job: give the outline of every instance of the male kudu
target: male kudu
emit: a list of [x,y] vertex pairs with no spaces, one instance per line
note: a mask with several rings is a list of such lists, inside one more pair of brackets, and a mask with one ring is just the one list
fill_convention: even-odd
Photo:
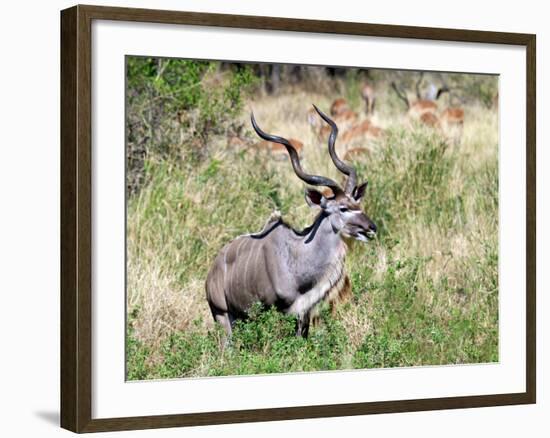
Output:
[[230,337],[235,319],[243,318],[252,304],[259,302],[266,306],[274,306],[284,313],[297,315],[297,335],[307,337],[311,310],[322,301],[338,293],[346,283],[344,264],[349,238],[366,242],[376,235],[376,226],[362,210],[360,204],[368,183],[357,185],[356,169],[340,160],[335,151],[335,143],[338,132],[336,124],[315,106],[316,111],[331,128],[328,144],[330,156],[336,167],[347,176],[344,188],[330,178],[308,174],[303,170],[298,153],[287,139],[266,133],[259,128],[252,113],[251,121],[256,133],[264,140],[284,145],[288,152],[294,171],[298,177],[308,184],[315,186],[325,186],[331,189],[333,195],[327,196],[312,188],[306,189],[305,197],[308,204],[319,211],[312,225],[301,231],[295,230],[285,223],[279,214],[272,215],[261,232],[240,236],[225,245],[215,259],[206,279],[206,296],[214,318],[222,325]]

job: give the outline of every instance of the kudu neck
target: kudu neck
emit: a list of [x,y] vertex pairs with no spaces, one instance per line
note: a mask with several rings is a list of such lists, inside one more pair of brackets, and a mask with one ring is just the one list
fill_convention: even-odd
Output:
[[334,230],[331,224],[330,216],[322,211],[315,219],[307,234],[302,237],[298,246],[294,247],[293,256],[295,262],[292,266],[299,266],[299,268],[294,267],[296,275],[308,278],[316,283],[324,278],[339,278],[342,270],[347,250],[347,246],[339,232]]
[[328,214],[324,211],[321,211],[316,217],[308,233],[304,237],[304,244],[313,251],[320,251],[324,252],[327,250],[345,250],[347,246],[344,240],[339,232],[333,228],[330,219],[330,214]]

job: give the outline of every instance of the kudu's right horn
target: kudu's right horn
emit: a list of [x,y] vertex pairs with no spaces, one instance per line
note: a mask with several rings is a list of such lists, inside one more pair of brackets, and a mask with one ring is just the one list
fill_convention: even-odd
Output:
[[328,146],[330,157],[337,168],[343,173],[348,176],[345,186],[345,193],[346,193],[351,195],[357,184],[357,180],[356,169],[342,161],[337,155],[335,149],[335,143],[338,133],[338,129],[334,121],[331,119],[315,105],[312,105],[324,121],[330,125],[331,131],[328,142]]

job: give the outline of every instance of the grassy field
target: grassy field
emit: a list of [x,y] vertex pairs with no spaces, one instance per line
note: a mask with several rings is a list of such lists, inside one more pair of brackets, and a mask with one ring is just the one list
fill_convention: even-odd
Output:
[[[281,210],[286,221],[299,229],[311,224],[315,213],[307,207],[303,196],[304,184],[295,176],[288,160],[277,161],[244,148],[228,148],[225,136],[210,137],[206,157],[196,160],[186,142],[170,144],[170,155],[148,153],[144,159],[146,182],[140,191],[128,198],[127,231],[127,362],[128,380],[362,368],[498,362],[498,117],[496,111],[479,104],[466,105],[463,135],[459,142],[450,140],[444,133],[406,120],[403,108],[386,86],[380,93],[374,122],[386,131],[382,138],[365,143],[371,155],[355,161],[360,177],[369,181],[363,209],[379,227],[378,238],[367,244],[356,242],[348,253],[346,268],[352,282],[352,299],[338,306],[335,316],[322,307],[320,321],[311,329],[309,339],[294,337],[294,319],[272,310],[265,312],[252,308],[248,322],[237,322],[230,348],[222,349],[223,333],[212,319],[205,296],[204,283],[208,269],[221,247],[239,234],[259,231],[273,210]],[[325,140],[320,141],[308,126],[305,115],[313,102],[326,111],[337,94],[317,93],[288,87],[276,96],[257,95],[248,99],[238,116],[253,139],[248,119],[251,108],[263,130],[304,141],[303,164],[307,171],[341,180],[341,176],[330,161]],[[345,94],[358,111],[362,108],[352,83]]]

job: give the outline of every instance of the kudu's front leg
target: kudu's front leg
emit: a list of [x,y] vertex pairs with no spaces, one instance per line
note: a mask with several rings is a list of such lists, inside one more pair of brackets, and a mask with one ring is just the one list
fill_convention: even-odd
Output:
[[304,338],[308,337],[310,321],[309,311],[306,314],[298,316],[296,332],[296,336],[300,336]]

